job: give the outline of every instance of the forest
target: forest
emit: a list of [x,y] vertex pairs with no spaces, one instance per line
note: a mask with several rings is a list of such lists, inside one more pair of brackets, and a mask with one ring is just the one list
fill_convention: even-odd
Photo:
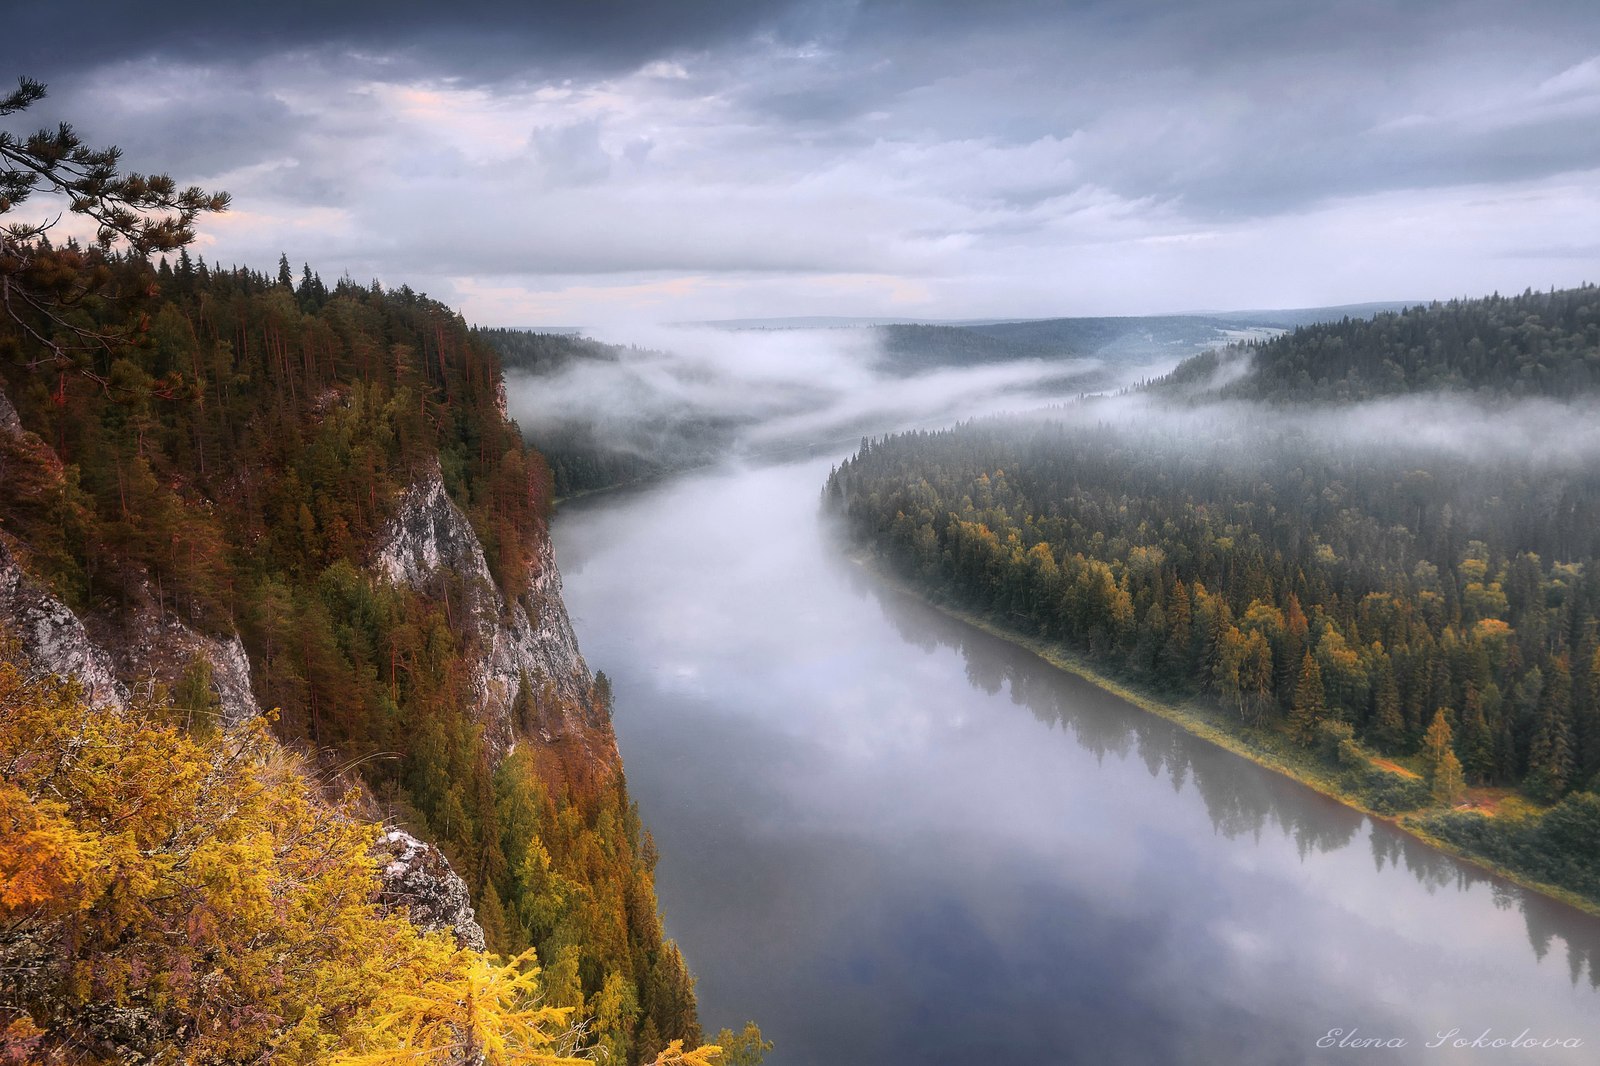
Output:
[[[1073,650],[1105,673],[1161,695],[1221,708],[1240,730],[1273,735],[1338,772],[1345,792],[1374,811],[1415,812],[1424,831],[1534,879],[1600,902],[1600,476],[1587,456],[1510,450],[1488,459],[1459,450],[1330,432],[1303,407],[1273,407],[1273,417],[1253,417],[1249,407],[1149,409],[1142,418],[1118,417],[1113,399],[1074,408],[869,440],[830,476],[824,498],[852,532],[901,574],[947,602]],[[1238,394],[1280,396],[1278,381],[1301,381],[1295,399],[1361,392],[1387,356],[1358,346],[1364,336],[1408,337],[1406,372],[1419,381],[1501,383],[1507,393],[1574,382],[1599,360],[1592,288],[1572,292],[1454,304],[1296,332],[1248,349],[1253,370],[1230,387]],[[1208,360],[1183,368],[1155,391],[1213,376]],[[1340,337],[1351,354],[1345,365],[1315,362]],[[1321,376],[1307,386],[1301,369],[1310,360]]]
[[[451,620],[452,600],[373,580],[365,566],[374,541],[412,477],[434,464],[482,543],[497,586],[510,598],[529,587],[553,497],[550,469],[500,411],[501,362],[452,310],[409,289],[323,281],[307,266],[296,275],[283,258],[276,275],[211,266],[181,250],[173,262],[42,240],[6,246],[35,301],[0,322],[0,378],[27,434],[0,434],[0,508],[9,545],[75,611],[103,617],[150,605],[207,635],[241,634],[279,742],[302,756],[331,792],[358,778],[369,810],[438,844],[468,884],[491,951],[514,957],[536,950],[546,1005],[591,1023],[574,1048],[604,1049],[618,1062],[648,1062],[673,1042],[701,1043],[691,976],[677,947],[663,937],[652,884],[654,850],[618,768],[526,744],[497,764],[489,755],[467,686],[468,652]],[[203,661],[149,702],[150,729],[177,729],[202,763],[222,738]],[[525,677],[515,713],[523,727],[562,711],[549,684]],[[105,995],[160,997],[148,967]],[[609,695],[601,675],[578,713],[603,719]],[[39,1039],[81,1039],[66,1018]],[[94,998],[76,984],[39,1004]],[[61,981],[80,982],[86,961],[66,959]]]
[[1420,305],[1361,318],[1303,325],[1280,337],[1207,352],[1180,365],[1162,384],[1175,391],[1211,382],[1222,367],[1245,364],[1249,371],[1217,390],[1226,397],[1283,401],[1350,401],[1423,390],[1480,391],[1489,394],[1560,396],[1600,390],[1600,293],[1593,284],[1575,288]]

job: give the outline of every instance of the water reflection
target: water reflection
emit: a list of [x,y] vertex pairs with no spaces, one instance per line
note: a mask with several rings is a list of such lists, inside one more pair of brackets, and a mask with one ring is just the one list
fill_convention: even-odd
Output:
[[876,602],[885,620],[903,640],[929,654],[949,648],[961,655],[969,684],[992,697],[1006,689],[1012,704],[1024,707],[1049,730],[1060,730],[1100,761],[1109,755],[1125,760],[1135,753],[1152,778],[1165,776],[1179,796],[1193,783],[1216,833],[1229,839],[1246,835],[1258,841],[1270,826],[1294,842],[1300,856],[1349,847],[1365,833],[1377,874],[1387,867],[1406,870],[1430,894],[1450,888],[1462,893],[1484,885],[1497,909],[1520,908],[1536,959],[1543,960],[1557,939],[1564,945],[1573,985],[1583,980],[1600,990],[1600,922],[1561,902],[1527,890],[1485,870],[1447,856],[1385,822],[1376,821],[1278,775],[1242,770],[1244,760],[1211,745],[1200,743],[1171,722],[1141,712],[1082,678],[1056,668],[1032,653],[929,607],[923,601],[882,582],[865,566],[853,566],[843,572],[853,591]]
[[[669,926],[697,971],[705,1021],[713,1028],[756,1018],[780,1046],[771,1066],[1021,1061],[1106,1063],[1348,1061],[1349,1052],[1321,1053],[1314,1040],[1340,1024],[1421,1040],[1453,1025],[1579,1035],[1600,1046],[1600,1000],[1591,986],[1597,922],[1516,891],[1291,782],[1209,745],[1018,649],[880,586],[821,535],[815,510],[826,462],[711,472],[567,508],[554,526],[569,602],[588,661],[613,677],[618,733],[632,789],[661,847],[658,886]],[[1550,1059],[1499,1052],[1496,1062]]]

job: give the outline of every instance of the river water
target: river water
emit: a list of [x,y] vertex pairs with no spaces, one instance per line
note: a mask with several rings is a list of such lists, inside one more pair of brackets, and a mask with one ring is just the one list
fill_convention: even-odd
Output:
[[[589,663],[613,679],[617,731],[631,790],[661,849],[657,886],[667,925],[698,976],[702,1018],[709,1031],[755,1019],[777,1045],[770,1066],[889,1066],[975,1062],[1121,1064],[1359,1062],[1600,1062],[1600,921],[1499,881],[1188,734],[1024,652],[884,587],[852,560],[818,516],[829,460],[725,468],[566,504],[554,527],[567,604]],[[1583,1048],[1487,1049],[1428,1047],[1452,1029],[1458,1039],[1583,1040]],[[1357,1048],[1368,1037],[1405,1046]]]

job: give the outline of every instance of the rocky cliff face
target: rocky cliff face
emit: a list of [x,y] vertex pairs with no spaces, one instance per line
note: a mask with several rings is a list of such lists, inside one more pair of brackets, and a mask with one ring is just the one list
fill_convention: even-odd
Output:
[[[438,467],[425,470],[404,494],[373,555],[372,570],[384,579],[439,597],[448,607],[451,622],[473,663],[472,692],[487,743],[497,761],[524,739],[550,748],[577,745],[608,766],[618,761],[608,715],[595,701],[592,678],[582,657],[561,597],[561,580],[547,538],[538,543],[530,590],[511,600],[496,586],[479,540],[466,517],[448,495]],[[535,701],[521,722],[515,712],[519,686],[525,677]]]
[[91,617],[86,620],[87,631],[101,647],[108,649],[108,657],[119,677],[134,687],[156,680],[171,685],[197,657],[210,663],[212,690],[220,706],[223,726],[233,726],[263,713],[252,689],[251,668],[242,642],[236,632],[225,639],[207,636],[193,629],[168,612],[160,611],[152,601],[114,617]]
[[79,618],[42,583],[26,573],[12,549],[0,538],[0,614],[28,661],[41,671],[75,677],[83,684],[87,699],[93,706],[122,705],[128,700],[128,688],[118,676],[112,656],[92,638]]
[[97,617],[80,618],[51,592],[45,584],[29,575],[12,549],[0,537],[0,618],[20,644],[22,653],[38,670],[77,678],[82,684],[92,706],[125,705],[135,687],[155,681],[171,685],[195,657],[204,657],[212,666],[212,685],[226,725],[234,725],[262,713],[251,687],[250,665],[238,635],[222,640],[205,636],[151,606],[117,618]]
[[[28,660],[39,670],[79,678],[92,705],[124,704],[137,686],[156,681],[171,685],[197,656],[210,661],[213,687],[226,724],[236,724],[262,712],[251,689],[250,665],[236,633],[223,640],[201,634],[158,606],[153,595],[144,595],[140,606],[115,615],[87,615],[80,618],[29,572],[22,554],[0,536],[0,618],[10,629]],[[6,463],[15,465],[13,472],[45,485],[58,484],[63,476],[62,462],[51,447],[23,426],[10,400],[0,391],[0,438]]]

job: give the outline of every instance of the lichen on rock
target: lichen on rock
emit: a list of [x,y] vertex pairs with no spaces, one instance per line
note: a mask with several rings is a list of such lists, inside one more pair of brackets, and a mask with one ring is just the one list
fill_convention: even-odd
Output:
[[485,949],[484,933],[476,918],[466,883],[453,869],[440,850],[402,830],[392,829],[381,835],[373,852],[379,862],[380,904],[391,909],[404,908],[410,921],[425,933],[448,929],[453,933],[459,946],[481,951]]

